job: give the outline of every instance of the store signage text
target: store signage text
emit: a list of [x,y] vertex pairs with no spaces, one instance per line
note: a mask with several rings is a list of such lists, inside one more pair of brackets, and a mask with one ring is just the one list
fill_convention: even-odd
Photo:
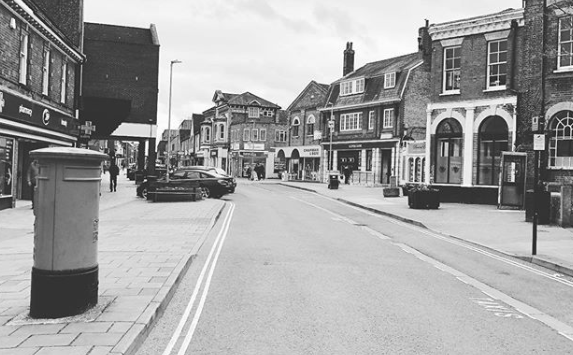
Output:
[[45,127],[64,133],[71,134],[70,130],[76,128],[73,124],[74,117],[50,109],[44,106],[23,98],[4,92],[0,92],[0,111],[4,117],[36,126]]
[[306,156],[320,156],[320,149],[318,148],[303,148],[303,155]]

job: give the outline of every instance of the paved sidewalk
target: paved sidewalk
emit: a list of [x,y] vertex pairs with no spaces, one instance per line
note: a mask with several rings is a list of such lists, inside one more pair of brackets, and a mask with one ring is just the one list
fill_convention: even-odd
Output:
[[499,210],[496,206],[452,203],[441,203],[439,210],[424,210],[412,209],[408,207],[407,197],[383,197],[382,188],[348,185],[341,184],[339,189],[331,190],[327,188],[327,184],[317,183],[270,180],[267,183],[279,183],[283,185],[312,191],[329,197],[410,223],[422,226],[431,230],[476,244],[515,257],[549,268],[558,272],[573,276],[573,229],[547,225],[539,225],[537,232],[537,255],[532,257],[532,223],[525,222],[525,211],[503,209]]
[[193,202],[154,203],[135,197],[136,185],[121,174],[118,180],[118,191],[112,194],[108,187],[109,175],[104,174],[102,184],[102,194],[100,202],[98,258],[99,268],[99,303],[95,308],[79,316],[54,320],[35,320],[28,318],[30,295],[31,268],[33,264],[33,228],[34,218],[29,201],[19,201],[15,209],[0,211],[0,355],[48,355],[55,354],[78,355],[130,354],[169,300],[180,277],[189,265],[203,240],[224,208],[225,201],[211,199]]

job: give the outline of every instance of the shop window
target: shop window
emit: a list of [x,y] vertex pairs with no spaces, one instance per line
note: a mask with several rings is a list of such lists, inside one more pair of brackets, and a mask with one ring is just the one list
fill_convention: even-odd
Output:
[[554,116],[550,124],[550,132],[551,136],[549,142],[549,167],[573,169],[573,111],[561,111]]
[[0,160],[0,197],[4,197],[12,195],[12,188],[14,180],[14,177],[12,169],[13,167],[13,158],[14,140],[10,138],[0,137],[0,157],[3,157]]
[[492,116],[483,121],[480,127],[478,139],[479,140],[478,169],[477,184],[482,185],[498,185],[499,181],[499,177],[502,151],[508,151],[508,129],[505,120],[498,116]]
[[441,122],[438,127],[436,133],[436,142],[437,140],[435,183],[445,183],[460,184],[462,180],[463,150],[462,128],[459,122],[451,117]]

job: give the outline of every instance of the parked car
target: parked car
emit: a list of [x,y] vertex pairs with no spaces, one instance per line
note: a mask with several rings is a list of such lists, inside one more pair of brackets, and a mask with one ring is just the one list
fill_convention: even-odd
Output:
[[200,166],[186,166],[179,169],[184,169],[190,171],[205,171],[214,173],[227,177],[231,179],[231,186],[230,193],[234,193],[236,188],[237,183],[235,178],[227,174],[225,170],[222,169],[217,167],[207,166],[202,166],[198,165]]
[[[215,198],[219,198],[231,191],[233,178],[206,171],[190,170],[183,168],[181,168],[170,174],[170,183],[172,180],[174,185],[179,185],[182,180],[198,181],[203,198],[207,198],[211,197]],[[166,177],[164,176],[158,179],[153,177],[146,179],[137,187],[136,192],[138,197],[148,198],[149,194],[154,192],[157,184],[154,182],[160,182],[164,187],[166,182]]]

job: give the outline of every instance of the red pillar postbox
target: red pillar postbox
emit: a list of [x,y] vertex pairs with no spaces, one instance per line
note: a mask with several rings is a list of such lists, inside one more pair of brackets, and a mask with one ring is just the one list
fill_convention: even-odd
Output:
[[79,314],[96,305],[98,298],[98,269],[97,256],[100,190],[101,186],[101,162],[109,158],[104,154],[86,149],[61,147],[37,149],[29,154],[40,163],[36,191],[34,237],[34,262],[32,270],[31,287],[30,316],[34,318],[57,318]]

